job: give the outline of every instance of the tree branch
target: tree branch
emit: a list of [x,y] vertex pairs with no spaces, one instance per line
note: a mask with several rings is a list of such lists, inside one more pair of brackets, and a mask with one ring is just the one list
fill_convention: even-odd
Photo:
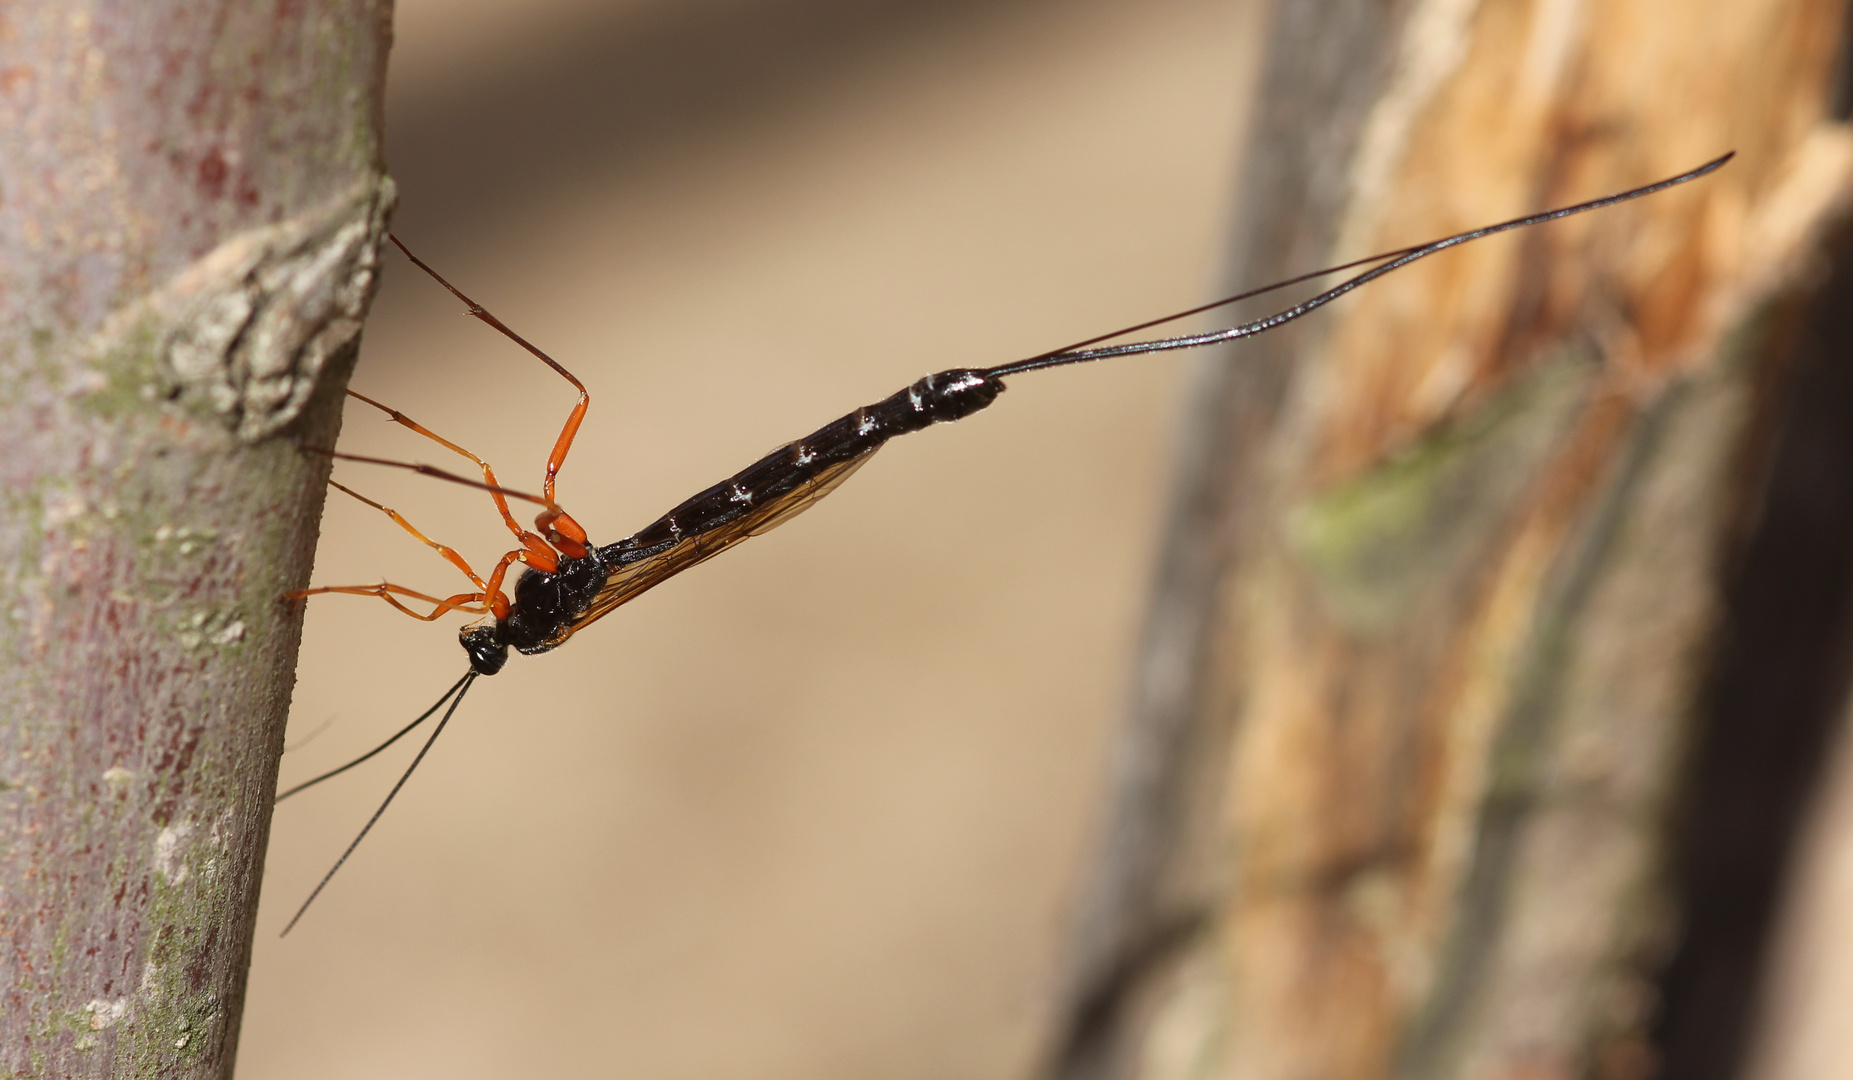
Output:
[[279,599],[307,579],[329,462],[293,443],[332,444],[393,196],[382,165],[380,105],[391,14],[389,0],[304,0],[267,5],[189,0],[27,0],[0,12],[0,554],[0,913],[8,991],[0,1013],[0,1074],[23,1076],[229,1077],[301,618]]

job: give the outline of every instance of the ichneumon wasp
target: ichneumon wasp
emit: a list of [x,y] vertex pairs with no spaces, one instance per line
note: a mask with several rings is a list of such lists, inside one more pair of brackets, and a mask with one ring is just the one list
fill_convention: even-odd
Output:
[[[963,418],[990,406],[1005,389],[1004,379],[1035,371],[1131,355],[1192,349],[1254,336],[1303,317],[1352,291],[1417,260],[1475,240],[1640,198],[1705,176],[1731,160],[1728,153],[1687,172],[1651,184],[1329,267],[1002,365],[941,371],[779,448],[725,480],[693,495],[640,531],[608,545],[598,546],[556,500],[556,480],[589,407],[589,391],[569,371],[432,270],[394,238],[407,257],[460,300],[471,314],[509,338],[571,383],[580,395],[551,450],[538,496],[501,485],[487,462],[390,407],[349,390],[351,396],[385,413],[390,419],[464,457],[481,470],[481,481],[428,466],[322,450],[335,458],[402,468],[487,491],[516,543],[484,577],[453,549],[428,538],[399,513],[331,480],[333,486],[383,513],[466,575],[476,590],[441,598],[392,584],[317,587],[287,594],[291,602],[326,592],[377,596],[409,616],[430,622],[453,610],[492,617],[465,627],[459,637],[471,666],[429,709],[368,753],[278,794],[279,801],[368,760],[443,710],[441,719],[388,795],[282,931],[289,932],[376,823],[449,722],[475,678],[500,672],[511,649],[529,655],[556,649],[585,627],[656,585],[743,541],[786,522],[837,488],[891,438]],[[1102,343],[1326,275],[1370,266],[1339,284],[1271,315],[1221,330],[1112,345]],[[522,526],[509,507],[510,498],[542,507],[531,530]],[[521,568],[510,597],[503,585],[517,563]],[[431,605],[416,611],[407,601]]]

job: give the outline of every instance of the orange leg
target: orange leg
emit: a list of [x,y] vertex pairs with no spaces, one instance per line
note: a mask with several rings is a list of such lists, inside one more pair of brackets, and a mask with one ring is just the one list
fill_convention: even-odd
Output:
[[[525,548],[533,549],[541,538],[525,530],[513,516],[491,466],[475,454],[430,430],[399,411],[349,389],[348,395],[380,410],[392,421],[434,441],[471,461],[481,469],[485,484],[505,524]],[[549,498],[548,507],[549,512],[559,512],[557,505],[551,503]]]
[[517,561],[528,561],[524,558],[525,552],[518,550],[513,550],[504,554],[490,574],[485,591],[490,598],[491,609],[498,620],[506,617],[510,605],[501,590],[502,582],[513,563]]
[[330,485],[358,500],[384,513],[394,522],[420,542],[432,548],[466,575],[482,592],[489,592],[488,584],[475,573],[468,563],[455,549],[434,541],[427,537],[396,511],[372,500],[335,481],[329,480]]
[[[417,540],[435,550],[467,576],[478,588],[478,592],[458,595],[442,600],[396,586],[322,587],[288,593],[286,598],[297,599],[320,593],[336,592],[380,596],[402,611],[426,621],[433,620],[451,609],[494,614],[499,620],[507,615],[511,603],[500,588],[510,566],[516,562],[531,564],[540,560],[536,556],[545,556],[547,571],[557,566],[552,550],[528,533],[540,550],[529,547],[509,551],[499,561],[487,581],[477,575],[460,553],[427,537],[398,512],[364,496],[331,479],[331,486],[382,512]],[[417,614],[393,598],[393,593],[411,596],[440,606],[429,616]],[[478,604],[474,609],[465,605]]]
[[589,407],[589,393],[583,383],[560,364],[503,323],[411,253],[395,235],[391,240],[414,264],[427,273],[462,302],[470,314],[494,328],[537,358],[569,382],[578,392],[578,400],[562,429],[548,460],[542,490],[543,496],[551,506],[536,518],[536,525],[555,546],[570,557],[584,557],[587,538],[583,528],[555,505],[556,480]]
[[[582,559],[589,553],[586,532],[555,501],[556,480],[589,407],[589,392],[576,377],[449,283],[392,237],[405,255],[465,304],[469,313],[492,326],[551,367],[579,391],[579,399],[563,427],[548,460],[541,499],[544,508],[534,523],[544,536],[522,528],[510,511],[506,495],[533,498],[500,486],[491,466],[477,455],[421,425],[399,411],[349,389],[348,394],[384,412],[388,419],[432,440],[471,461],[481,469],[484,482],[504,522],[522,546],[503,554],[486,581],[478,576],[458,551],[428,538],[398,512],[331,480],[331,485],[383,513],[421,543],[431,547],[470,579],[480,591],[456,595],[443,600],[387,583],[369,586],[318,587],[285,594],[291,601],[327,592],[379,596],[397,609],[423,621],[432,621],[451,610],[493,614],[498,620],[506,617],[511,604],[500,588],[511,566],[518,562],[544,572],[557,571],[560,555]],[[323,451],[333,456],[399,466],[468,485],[475,482],[430,467]],[[430,614],[420,614],[399,601],[401,595],[434,604]]]
[[[442,599],[388,583],[373,585],[327,586],[292,591],[284,595],[287,600],[299,600],[312,595],[327,594],[371,595],[380,597],[402,612],[422,621],[432,621],[453,610],[476,614],[490,614],[490,607],[484,603],[484,593],[465,593]],[[421,614],[400,601],[399,595],[436,605],[429,614]]]

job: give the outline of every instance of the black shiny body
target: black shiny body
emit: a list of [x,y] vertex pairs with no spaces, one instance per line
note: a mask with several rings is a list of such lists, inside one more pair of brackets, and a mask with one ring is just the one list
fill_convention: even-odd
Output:
[[[990,405],[1005,386],[997,376],[982,371],[957,369],[924,377],[894,395],[849,414],[773,452],[728,479],[694,495],[639,532],[578,559],[563,559],[554,573],[525,569],[516,583],[509,614],[495,624],[467,627],[460,636],[474,671],[487,675],[497,673],[505,663],[509,646],[526,655],[548,651],[622,601],[736,542],[778,525],[830,490],[852,467],[894,437],[963,418]],[[620,575],[629,580],[621,598],[607,604],[599,603]],[[659,576],[648,573],[653,561],[662,567]]]

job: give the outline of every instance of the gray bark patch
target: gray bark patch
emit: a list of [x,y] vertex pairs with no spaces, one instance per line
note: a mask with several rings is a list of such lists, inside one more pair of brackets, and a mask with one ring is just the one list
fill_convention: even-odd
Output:
[[378,282],[378,254],[395,194],[390,182],[353,189],[300,216],[231,237],[141,302],[109,321],[95,353],[104,354],[136,326],[154,325],[160,337],[154,381],[143,392],[173,398],[219,419],[240,441],[251,442],[270,436],[292,422],[310,399],[328,363],[359,336],[363,317]]

